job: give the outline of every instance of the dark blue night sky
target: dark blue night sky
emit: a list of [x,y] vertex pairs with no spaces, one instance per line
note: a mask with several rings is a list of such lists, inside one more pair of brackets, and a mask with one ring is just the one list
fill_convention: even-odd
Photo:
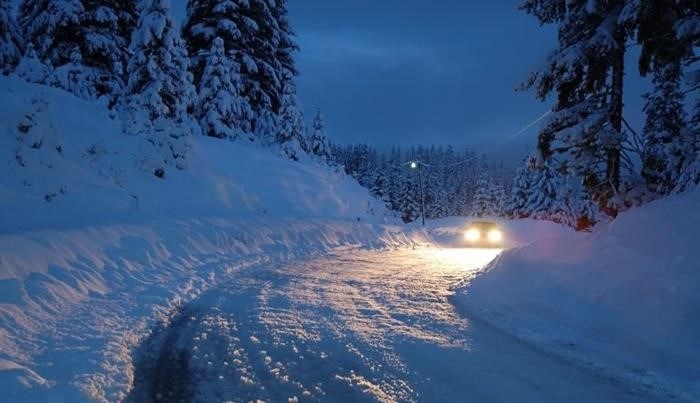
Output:
[[554,44],[553,31],[539,28],[535,20],[517,11],[515,1],[381,1],[363,0],[339,2],[294,2],[290,11],[302,49],[298,59],[301,95],[307,109],[320,100],[327,114],[329,132],[334,140],[342,142],[361,140],[379,145],[435,143],[480,146],[507,135],[541,114],[548,107],[534,101],[530,94],[513,92],[515,87]]
[[[332,141],[342,143],[362,141],[379,146],[421,144],[450,144],[460,147],[468,146],[480,151],[498,143],[539,116],[552,105],[537,102],[531,92],[514,92],[515,88],[555,45],[557,32],[551,27],[540,27],[536,19],[517,9],[520,0],[442,0],[438,1],[410,0],[290,0],[289,5],[291,21],[296,30],[301,51],[297,56],[299,94],[309,119],[318,103],[322,105],[326,119],[328,133]],[[535,143],[536,127],[495,154],[500,157],[520,155]],[[640,108],[639,91],[628,88],[630,121],[637,122]],[[184,1],[175,1],[176,18],[184,16]],[[634,80],[632,87],[641,87],[639,80]]]

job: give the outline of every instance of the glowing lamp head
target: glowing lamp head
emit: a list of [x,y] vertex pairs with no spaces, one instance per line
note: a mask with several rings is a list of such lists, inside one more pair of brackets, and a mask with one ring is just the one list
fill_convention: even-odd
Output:
[[479,240],[481,237],[481,233],[479,229],[473,228],[469,229],[465,232],[465,237],[467,241],[473,242]]
[[413,161],[411,161],[410,166],[411,169],[416,169],[418,166],[417,162]]
[[493,229],[488,232],[487,238],[488,236],[489,241],[494,242],[498,242],[502,240],[502,236],[503,236],[501,231],[497,229]]

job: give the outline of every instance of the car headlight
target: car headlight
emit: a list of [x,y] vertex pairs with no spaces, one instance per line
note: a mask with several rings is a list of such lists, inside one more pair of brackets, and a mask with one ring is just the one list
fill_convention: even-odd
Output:
[[465,232],[465,238],[469,241],[476,241],[480,239],[481,238],[481,234],[479,230],[474,228],[470,229]]
[[500,230],[494,229],[490,231],[489,230],[488,237],[489,241],[494,242],[498,242],[502,240],[502,233]]

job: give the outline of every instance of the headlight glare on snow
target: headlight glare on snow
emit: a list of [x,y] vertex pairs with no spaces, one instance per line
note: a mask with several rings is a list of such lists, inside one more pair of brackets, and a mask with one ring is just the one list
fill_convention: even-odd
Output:
[[475,228],[474,228],[467,230],[465,233],[465,238],[469,241],[476,241],[480,239],[481,238],[481,234],[479,230]]
[[500,230],[494,229],[489,231],[488,236],[489,241],[493,242],[497,242],[501,241],[502,237],[502,233]]

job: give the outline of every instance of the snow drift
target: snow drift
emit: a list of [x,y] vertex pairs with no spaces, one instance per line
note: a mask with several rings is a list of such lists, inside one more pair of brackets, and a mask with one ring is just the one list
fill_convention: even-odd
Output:
[[275,150],[201,137],[195,139],[188,170],[168,169],[163,179],[139,168],[144,154],[144,139],[122,134],[121,125],[100,102],[83,101],[63,91],[4,77],[0,79],[0,163],[4,167],[0,172],[0,388],[10,401],[62,400],[73,401],[89,398],[112,401],[122,399],[131,382],[131,350],[157,320],[242,268],[278,264],[286,259],[305,256],[349,245],[376,247],[413,242],[394,226],[390,214],[355,181],[310,157],[297,162],[278,157]]
[[17,79],[0,78],[0,120],[4,132],[0,139],[0,162],[4,167],[0,180],[0,202],[5,207],[0,212],[0,230],[5,232],[41,228],[72,227],[109,220],[120,222],[135,217],[178,217],[263,214],[280,217],[320,217],[346,220],[379,222],[385,220],[383,207],[346,175],[309,158],[297,163],[250,145],[228,142],[206,137],[197,137],[190,155],[190,169],[180,170],[170,167],[162,180],[140,169],[147,145],[144,137],[122,135],[119,121],[111,118],[107,109],[98,103],[81,100],[61,90],[26,83]]
[[521,247],[507,251],[458,289],[455,301],[461,307],[477,313],[486,319],[530,341],[555,347],[560,352],[575,359],[602,365],[601,371],[634,378],[655,387],[667,388],[669,393],[693,400],[700,396],[700,303],[700,255],[698,240],[700,224],[700,190],[663,199],[623,214],[616,220],[592,234],[577,233],[540,239]]

